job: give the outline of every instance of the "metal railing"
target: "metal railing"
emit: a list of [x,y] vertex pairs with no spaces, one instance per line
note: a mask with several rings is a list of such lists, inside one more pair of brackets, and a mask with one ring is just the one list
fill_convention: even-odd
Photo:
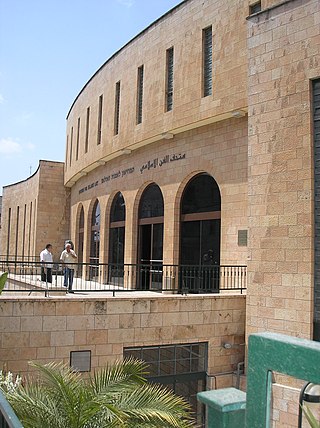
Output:
[[0,428],[23,428],[22,424],[21,423],[17,417],[9,402],[6,399],[2,392],[0,390]]
[[[83,263],[73,264],[74,274],[72,289],[76,292],[95,292],[108,291],[112,292],[131,291],[164,291],[183,294],[196,293],[218,293],[222,291],[237,291],[241,293],[247,288],[247,266],[216,265],[208,266],[168,265],[157,262],[140,264],[97,264]],[[23,291],[27,292],[38,291],[48,292],[61,291],[64,285],[64,266],[59,263],[53,263],[51,268],[52,282],[46,282],[41,275],[41,269],[44,265],[39,262],[32,261],[0,260],[0,272],[9,272],[5,291]]]

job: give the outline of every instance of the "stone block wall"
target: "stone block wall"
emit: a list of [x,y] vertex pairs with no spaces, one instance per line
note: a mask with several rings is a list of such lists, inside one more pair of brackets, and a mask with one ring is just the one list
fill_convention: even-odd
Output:
[[[68,142],[65,181],[71,187],[81,176],[81,172],[89,172],[100,159],[109,160],[120,155],[121,150],[127,148],[136,149],[156,141],[161,145],[165,143],[162,134],[166,132],[178,133],[214,122],[218,119],[230,117],[233,110],[246,109],[247,103],[246,71],[247,67],[246,38],[246,17],[248,13],[248,0],[244,2],[217,0],[190,0],[182,3],[152,24],[110,58],[90,79],[76,98],[69,112],[67,120],[67,136]],[[203,97],[203,68],[202,45],[203,30],[212,25],[213,74],[212,95]],[[174,47],[173,109],[168,112],[165,107],[166,79],[166,50]],[[143,103],[142,123],[136,124],[137,86],[137,70],[142,64],[144,68]],[[115,88],[117,81],[121,84],[119,126],[119,133],[114,136],[115,96]],[[101,144],[97,144],[98,110],[99,98],[103,94],[103,106]],[[88,151],[85,152],[87,107],[90,107],[90,121],[88,145]],[[78,139],[78,121],[80,117],[79,140]]]
[[320,64],[318,60],[320,52],[320,3],[316,0],[292,0],[248,19],[248,39],[249,57],[248,80],[249,95],[248,132],[248,184],[249,252],[248,270],[249,274],[247,308],[247,335],[259,331],[274,331],[305,338],[312,338],[313,304],[313,176],[313,141],[311,119],[310,80],[320,76]]
[[[112,201],[117,192],[121,190],[126,206],[125,263],[137,263],[138,231],[138,208],[141,195],[147,185],[154,182],[160,187],[164,200],[164,235],[163,258],[165,264],[179,264],[180,206],[182,194],[189,180],[197,174],[205,172],[211,175],[217,181],[221,194],[221,264],[247,264],[247,246],[238,246],[238,230],[247,230],[247,122],[245,117],[230,119],[185,132],[161,145],[155,143],[138,150],[127,156],[123,156],[113,160],[82,177],[71,189],[71,235],[78,248],[77,224],[81,205],[84,209],[85,228],[84,260],[88,260],[90,248],[91,218],[94,202],[98,199],[101,211],[100,250],[100,261],[106,263],[108,259],[108,228]],[[185,159],[142,171],[142,166],[154,159],[162,160],[167,154],[183,154]],[[129,175],[122,172],[128,169],[132,171]],[[106,182],[103,177],[110,177]],[[118,176],[112,180],[113,174]]]
[[[15,373],[27,373],[30,369],[27,362],[31,360],[44,363],[51,361],[63,361],[69,365],[70,351],[91,350],[92,358],[92,369],[103,367],[106,362],[122,358],[124,347],[201,342],[208,342],[208,375],[235,371],[238,361],[244,361],[244,347],[240,346],[244,339],[245,297],[237,295],[219,296],[210,295],[202,296],[162,296],[151,298],[136,298],[132,295],[128,297],[96,298],[80,297],[33,298],[1,297],[0,312],[0,359],[2,366]],[[235,345],[230,349],[225,349],[221,346],[225,341]]]
[[3,196],[1,240],[2,255],[7,256],[12,260],[16,256],[25,258],[38,256],[48,242],[53,245],[54,259],[58,261],[65,239],[70,238],[69,230],[70,216],[70,190],[64,187],[63,177],[64,163],[40,160],[38,170],[29,178],[21,182],[3,187]]

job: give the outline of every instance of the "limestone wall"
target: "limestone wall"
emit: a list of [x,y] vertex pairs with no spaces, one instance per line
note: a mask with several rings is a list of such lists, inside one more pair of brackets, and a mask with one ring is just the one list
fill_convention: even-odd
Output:
[[[247,70],[246,35],[246,17],[249,11],[248,1],[203,0],[189,0],[178,6],[151,25],[114,55],[101,67],[85,86],[76,99],[68,115],[67,126],[66,174],[65,181],[71,187],[81,176],[80,172],[87,172],[98,166],[97,162],[103,158],[107,161],[122,154],[121,150],[129,147],[134,150],[156,141],[161,145],[165,143],[162,134],[169,131],[175,134],[232,116],[231,111],[247,108],[246,74]],[[202,44],[203,30],[212,25],[213,39],[213,80],[212,95],[203,97],[203,67]],[[173,107],[172,111],[166,111],[165,105],[166,87],[166,50],[174,47]],[[136,124],[137,88],[137,70],[142,64],[144,68],[143,111],[141,124]],[[118,81],[121,86],[119,124],[119,133],[115,136],[114,129],[115,103],[115,86]],[[103,94],[103,104],[101,144],[97,144],[98,113],[99,98]],[[85,150],[87,107],[90,107],[89,137],[87,154]],[[79,140],[78,138],[78,121],[80,117]]]
[[40,160],[38,170],[29,178],[18,183],[3,187],[2,224],[1,245],[2,253],[12,259],[17,256],[26,258],[37,256],[47,243],[51,243],[58,253],[57,260],[64,245],[64,240],[69,238],[70,206],[69,190],[64,187],[63,178],[64,164],[60,162],[44,161]]
[[312,338],[313,299],[313,247],[314,243],[313,226],[313,140],[311,124],[311,101],[310,80],[320,76],[320,36],[319,27],[320,3],[316,0],[297,1],[293,0],[250,19],[248,29],[249,66],[248,71],[249,100],[248,127],[248,178],[249,254],[248,268],[249,274],[247,309],[247,334],[258,331],[275,331],[306,338]]
[[[239,361],[243,361],[244,346],[237,346],[243,343],[244,336],[245,296],[158,296],[151,298],[135,298],[133,294],[128,297],[100,297],[90,298],[86,296],[46,298],[1,297],[0,310],[0,361],[5,368],[15,373],[25,373],[29,370],[28,361],[32,360],[44,363],[50,361],[63,361],[69,365],[70,351],[81,350],[92,350],[92,369],[104,366],[105,362],[121,358],[123,354],[123,347],[198,342],[208,341],[208,375],[233,371]],[[230,349],[224,349],[221,345],[225,342],[237,345]]]
[[[71,235],[78,248],[77,223],[80,206],[84,206],[85,230],[85,252],[87,261],[90,247],[91,218],[94,202],[98,199],[101,207],[100,254],[100,262],[108,262],[108,229],[111,205],[115,195],[119,190],[123,195],[126,206],[126,224],[125,257],[126,263],[136,263],[138,242],[138,208],[141,195],[146,186],[153,182],[160,186],[164,199],[164,238],[163,255],[164,263],[173,264],[179,263],[180,205],[183,192],[189,180],[198,173],[205,172],[213,176],[219,186],[221,194],[221,264],[247,264],[247,246],[238,246],[238,231],[248,227],[247,216],[247,123],[246,118],[234,118],[183,133],[160,145],[155,143],[132,153],[128,156],[122,156],[103,165],[78,180],[71,190]],[[162,160],[167,156],[172,157],[182,155],[183,159],[161,165]],[[156,158],[158,166],[143,169],[151,160],[152,164]]]

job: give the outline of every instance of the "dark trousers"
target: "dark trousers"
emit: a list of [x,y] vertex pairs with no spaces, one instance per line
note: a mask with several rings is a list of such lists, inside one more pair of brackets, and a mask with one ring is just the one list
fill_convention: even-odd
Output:
[[41,267],[41,281],[45,282],[52,283],[52,269],[50,268],[45,267]]
[[68,287],[69,291],[72,290],[73,279],[74,273],[74,269],[71,269],[67,267],[65,267],[64,272],[64,286],[67,287]]

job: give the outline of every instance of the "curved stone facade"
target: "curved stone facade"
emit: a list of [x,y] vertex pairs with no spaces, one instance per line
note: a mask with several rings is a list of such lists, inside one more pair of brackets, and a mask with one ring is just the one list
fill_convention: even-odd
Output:
[[64,187],[63,178],[64,163],[60,162],[45,161],[41,160],[35,173],[26,180],[3,187],[3,194],[1,240],[1,256],[8,259],[33,260],[35,256],[37,261],[41,250],[45,248],[46,244],[51,243],[57,253],[55,259],[58,260],[64,241],[69,235],[70,190]]
[[[163,263],[176,264],[180,263],[180,200],[189,180],[198,174],[205,173],[213,177],[221,191],[221,243],[219,261],[223,264],[246,264],[247,247],[238,245],[238,231],[247,229],[247,76],[246,17],[248,10],[241,2],[202,2],[191,0],[182,3],[151,25],[111,57],[88,82],[77,97],[68,113],[65,182],[71,189],[71,234],[77,249],[83,238],[83,261],[89,262],[92,250],[90,240],[93,204],[98,200],[100,207],[100,239],[99,262],[109,263],[109,233],[110,211],[114,196],[120,191],[125,199],[126,211],[124,263],[140,262],[138,214],[140,199],[144,189],[152,182],[159,186],[164,199]],[[212,64],[209,96],[205,92],[205,55],[211,55]],[[77,220],[82,206],[84,210],[84,237],[79,239]],[[171,52],[171,85],[172,104],[167,108],[169,61],[168,56]],[[215,34],[209,34],[211,53],[205,50],[207,28]]]
[[[189,0],[182,3],[151,25],[111,57],[88,82],[79,94],[68,113],[67,122],[67,143],[65,181],[67,186],[71,186],[84,174],[89,172],[101,163],[123,155],[123,151],[130,149],[135,151],[140,148],[157,142],[157,147],[165,145],[164,135],[173,133],[175,141],[187,130],[198,129],[205,125],[231,117],[234,110],[247,110],[247,74],[246,19],[248,10],[242,2],[207,1],[203,2]],[[212,95],[204,96],[204,78],[203,31],[212,27],[212,52],[213,64]],[[167,111],[166,104],[167,87],[166,82],[167,51],[173,47],[172,110]],[[138,92],[139,69],[143,65],[143,93],[141,105],[141,123],[138,123]],[[116,104],[116,89],[118,82],[120,90],[118,133],[115,128]],[[102,95],[101,135],[98,143],[99,100]],[[89,124],[87,132],[87,111],[89,107]]]

